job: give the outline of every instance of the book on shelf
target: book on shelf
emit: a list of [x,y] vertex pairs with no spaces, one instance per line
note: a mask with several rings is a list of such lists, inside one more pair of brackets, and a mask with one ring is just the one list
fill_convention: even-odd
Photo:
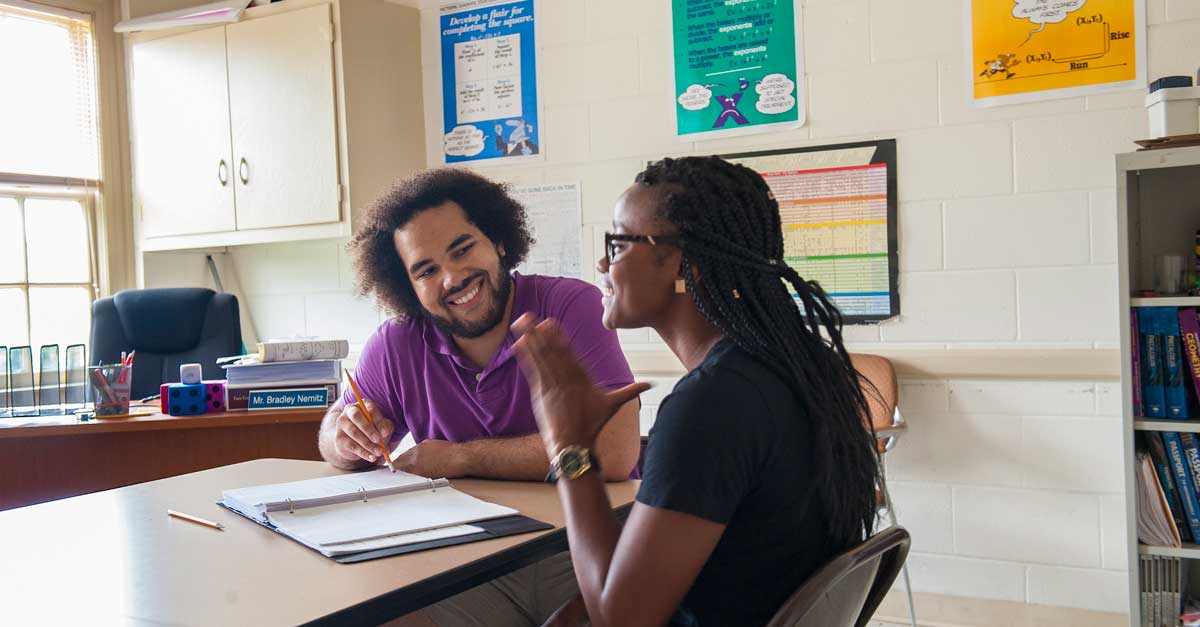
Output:
[[1150,559],[1152,556],[1144,555],[1140,555],[1138,564],[1140,601],[1140,610],[1139,614],[1141,618],[1140,627],[1148,627],[1150,623],[1150,585],[1149,581],[1150,573]]
[[1200,538],[1200,501],[1197,497],[1196,485],[1192,478],[1189,463],[1185,457],[1182,443],[1178,433],[1170,432],[1163,432],[1162,437],[1180,498],[1182,502],[1186,521],[1192,538]]
[[1187,390],[1184,386],[1185,375],[1190,378],[1185,367],[1180,335],[1179,319],[1175,308],[1163,307],[1165,308],[1155,308],[1162,342],[1161,353],[1163,363],[1165,412],[1168,419],[1185,419],[1189,417],[1188,397]]
[[1197,496],[1198,503],[1200,503],[1200,439],[1195,434],[1188,432],[1181,432],[1176,435],[1178,435],[1183,451],[1186,464],[1190,473],[1190,477],[1192,484]]
[[1153,546],[1181,547],[1182,543],[1180,533],[1170,512],[1163,489],[1160,484],[1149,454],[1142,452],[1137,455],[1137,480],[1135,484],[1137,503],[1137,536],[1140,542]]
[[1139,336],[1139,316],[1137,307],[1130,310],[1130,334],[1132,367],[1131,372],[1132,380],[1131,384],[1133,416],[1138,417],[1145,416],[1142,394],[1142,380],[1141,371],[1142,365]]
[[345,359],[349,354],[349,342],[345,340],[299,339],[278,339],[257,343],[257,350],[258,361],[264,363],[295,361],[324,360],[330,359],[335,360]]
[[552,528],[547,524],[522,516],[514,509],[482,500],[457,490],[445,479],[431,479],[407,473],[378,470],[341,474],[306,480],[225,490],[218,504],[342,563],[349,563],[404,553]]
[[1172,473],[1163,442],[1160,434],[1156,432],[1148,432],[1139,435],[1144,436],[1145,448],[1149,454],[1165,497],[1168,508],[1182,541],[1191,542],[1192,538],[1176,483]]
[[1157,308],[1141,308],[1138,319],[1142,393],[1144,416],[1150,418],[1166,418],[1163,364],[1161,357],[1161,337],[1158,331],[1157,317],[1152,310]]
[[1183,618],[1183,605],[1187,599],[1188,581],[1188,565],[1182,558],[1152,555],[1140,555],[1138,567],[1141,616],[1141,626],[1146,627],[1177,627]]
[[[1185,386],[1189,388],[1189,394],[1194,406],[1200,411],[1200,317],[1196,308],[1192,307],[1180,307],[1177,314],[1180,331],[1181,346],[1184,358],[1183,363],[1187,374],[1185,378]],[[1190,378],[1190,385],[1186,379]]]

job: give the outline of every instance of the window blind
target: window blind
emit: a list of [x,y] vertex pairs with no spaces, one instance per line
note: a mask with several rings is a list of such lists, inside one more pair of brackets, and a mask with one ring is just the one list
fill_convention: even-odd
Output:
[[42,177],[94,180],[99,179],[99,145],[96,94],[96,65],[91,16],[41,6],[30,1],[0,0],[0,75],[5,83],[4,96],[0,100],[0,179],[6,174]]

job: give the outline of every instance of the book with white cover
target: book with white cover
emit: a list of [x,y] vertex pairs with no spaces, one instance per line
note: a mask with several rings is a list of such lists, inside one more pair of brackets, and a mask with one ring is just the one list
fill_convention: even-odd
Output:
[[411,551],[396,550],[389,553],[384,550],[408,547],[418,550],[549,528],[549,525],[520,516],[515,509],[481,500],[457,490],[445,479],[429,479],[408,473],[377,470],[336,475],[307,480],[226,490],[218,503],[229,509],[335,559],[352,555],[383,552],[374,557]]
[[349,340],[296,339],[294,340],[269,340],[257,344],[257,357],[262,363],[332,359],[336,360],[345,359],[349,354]]

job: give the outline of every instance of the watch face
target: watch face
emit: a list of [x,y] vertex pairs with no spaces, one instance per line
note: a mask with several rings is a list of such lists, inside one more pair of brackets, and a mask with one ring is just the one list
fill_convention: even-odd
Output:
[[582,456],[577,454],[570,454],[568,455],[564,455],[561,461],[561,473],[568,476],[573,476],[580,471],[583,464]]

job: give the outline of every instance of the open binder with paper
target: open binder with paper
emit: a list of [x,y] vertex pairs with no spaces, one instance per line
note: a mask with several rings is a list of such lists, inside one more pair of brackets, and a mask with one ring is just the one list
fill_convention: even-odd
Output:
[[348,563],[551,528],[548,524],[522,516],[514,509],[481,500],[457,490],[445,479],[429,479],[408,473],[379,470],[337,475],[308,480],[249,487],[224,491],[218,504],[248,518],[342,563]]

